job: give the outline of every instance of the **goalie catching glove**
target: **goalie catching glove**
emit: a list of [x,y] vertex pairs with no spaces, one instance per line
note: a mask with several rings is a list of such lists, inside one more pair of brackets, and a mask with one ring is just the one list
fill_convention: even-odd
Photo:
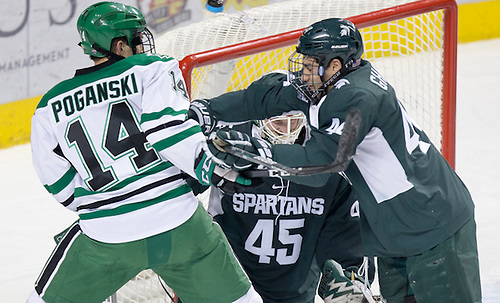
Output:
[[209,135],[214,129],[217,123],[217,122],[209,106],[209,102],[204,99],[199,99],[197,100],[193,100],[191,103],[187,114],[190,119],[197,121],[201,128],[204,135]]
[[224,146],[232,146],[237,147],[253,154],[255,154],[265,159],[272,159],[272,147],[268,142],[261,138],[251,137],[244,133],[229,129],[221,129],[211,134],[208,146],[212,154],[226,165],[236,170],[243,170],[252,168],[257,165],[239,157],[228,153],[224,151]]
[[206,146],[205,146],[203,151],[199,155],[195,161],[195,173],[198,180],[202,185],[212,185],[217,187],[222,191],[228,194],[233,194],[242,190],[246,187],[252,184],[252,180],[240,176],[238,172],[231,169],[212,155]]

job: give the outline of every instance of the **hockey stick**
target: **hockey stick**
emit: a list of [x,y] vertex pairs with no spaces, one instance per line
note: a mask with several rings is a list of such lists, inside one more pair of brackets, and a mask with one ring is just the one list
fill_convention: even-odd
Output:
[[262,177],[293,176],[305,176],[324,173],[336,173],[345,170],[348,166],[352,158],[361,122],[361,112],[356,108],[350,108],[346,116],[342,133],[340,137],[336,156],[334,162],[328,165],[299,167],[290,167],[269,159],[260,156],[231,145],[219,146],[226,152],[248,161],[262,166],[267,169],[241,171],[242,175],[249,178]]

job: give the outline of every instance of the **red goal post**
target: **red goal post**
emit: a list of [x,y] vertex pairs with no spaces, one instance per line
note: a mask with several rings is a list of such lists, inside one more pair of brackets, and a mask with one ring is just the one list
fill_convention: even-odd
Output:
[[[458,11],[456,2],[452,0],[424,0],[417,1],[353,16],[347,18],[357,25],[362,33],[365,44],[365,57],[370,56],[370,45],[380,44],[388,49],[377,50],[379,55],[372,55],[372,59],[386,58],[391,57],[395,59],[403,57],[419,56],[426,52],[438,52],[436,66],[430,66],[422,72],[418,70],[414,71],[416,75],[422,77],[424,82],[435,73],[439,75],[430,84],[440,95],[438,109],[430,110],[426,102],[428,88],[418,86],[415,90],[423,90],[415,92],[408,90],[409,100],[413,93],[421,103],[413,106],[415,110],[406,108],[419,123],[434,111],[440,111],[431,128],[436,129],[437,135],[429,134],[429,130],[424,123],[424,128],[433,141],[453,168],[455,163],[456,94],[457,56],[457,21]],[[180,64],[187,86],[192,98],[198,98],[193,93],[193,81],[200,81],[192,78],[195,70],[203,67],[233,60],[237,60],[256,54],[293,46],[301,34],[304,28],[295,30],[189,55],[180,60]],[[395,23],[396,35],[400,35],[400,31],[407,36],[417,36],[425,32],[429,37],[424,38],[419,42],[408,42],[409,38],[393,37],[391,31],[378,30],[378,34],[371,33],[372,37],[380,36],[379,41],[375,38],[369,40],[364,37],[369,34],[363,30],[372,27],[392,27]],[[416,52],[409,54],[406,50],[399,53],[392,51],[397,43],[415,44]],[[396,76],[388,81],[396,87],[397,94],[401,91],[395,84],[402,76]],[[416,60],[415,66],[429,64],[428,60],[424,57]],[[423,16],[433,21],[413,21],[418,16]],[[432,38],[437,40],[436,47],[426,45]],[[401,72],[406,74],[406,63],[402,63]],[[414,117],[416,111],[423,111],[422,117]],[[404,19],[409,19],[417,25],[409,25]],[[436,29],[431,29],[433,22],[439,23]],[[407,107],[408,103],[403,96],[403,104]],[[408,31],[408,27],[416,28]],[[227,91],[234,90],[231,86]],[[244,85],[236,89],[247,87]],[[427,72],[429,75],[420,75]]]

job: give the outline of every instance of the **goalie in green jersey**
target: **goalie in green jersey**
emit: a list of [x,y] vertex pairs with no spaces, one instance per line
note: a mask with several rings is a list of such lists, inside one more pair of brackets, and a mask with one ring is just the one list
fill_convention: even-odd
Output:
[[[262,296],[264,303],[286,302],[291,303],[313,303],[320,278],[320,274],[324,268],[325,279],[321,286],[321,292],[326,298],[325,302],[363,302],[364,296],[363,289],[369,297],[369,282],[374,276],[374,264],[370,263],[370,275],[368,275],[368,259],[364,260],[362,251],[359,221],[359,208],[350,184],[338,174],[333,174],[324,186],[314,187],[295,183],[280,177],[263,178],[255,185],[232,194],[223,192],[212,187],[208,207],[208,211],[223,230],[234,252],[258,293]],[[266,141],[272,144],[302,144],[309,139],[309,128],[304,113],[295,113],[234,126],[230,128]],[[328,285],[329,279],[325,275],[337,275],[335,287]],[[347,278],[342,269],[336,270],[341,266],[350,273]],[[358,279],[350,280],[353,273]]]
[[[306,28],[298,41],[297,49],[288,60],[288,76],[275,73],[264,76],[244,90],[224,94],[210,100],[198,100],[191,105],[191,110],[206,113],[215,121],[233,122],[263,119],[296,110],[306,113],[311,130],[311,138],[304,146],[283,144],[265,146],[253,138],[247,140],[236,132],[217,131],[219,140],[291,167],[322,166],[331,164],[335,159],[347,112],[354,107],[361,112],[362,119],[352,161],[343,173],[352,185],[360,204],[362,245],[366,256],[378,256],[380,290],[387,302],[403,302],[410,299],[420,302],[481,302],[481,293],[473,201],[466,187],[424,132],[407,113],[392,87],[368,61],[361,59],[364,50],[361,34],[352,22],[344,19],[334,18],[317,22]],[[215,156],[237,169],[251,169],[254,164],[223,152],[215,152]],[[316,186],[323,186],[330,176],[325,173],[305,177],[291,176],[286,178],[295,182]]]

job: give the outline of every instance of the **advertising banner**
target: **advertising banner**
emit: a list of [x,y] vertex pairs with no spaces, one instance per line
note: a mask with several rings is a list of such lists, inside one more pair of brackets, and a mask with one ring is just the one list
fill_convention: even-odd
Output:
[[[0,58],[0,104],[42,95],[54,85],[63,80],[72,77],[76,69],[92,65],[92,63],[78,45],[80,39],[76,29],[76,22],[81,12],[90,5],[100,1],[80,0],[46,0],[42,1],[26,0],[17,1],[2,1],[0,8]],[[145,16],[149,27],[157,37],[168,30],[194,22],[202,20],[206,0],[122,0],[121,3],[132,5],[140,9]],[[225,0],[225,7],[227,13],[276,2],[280,0]]]

